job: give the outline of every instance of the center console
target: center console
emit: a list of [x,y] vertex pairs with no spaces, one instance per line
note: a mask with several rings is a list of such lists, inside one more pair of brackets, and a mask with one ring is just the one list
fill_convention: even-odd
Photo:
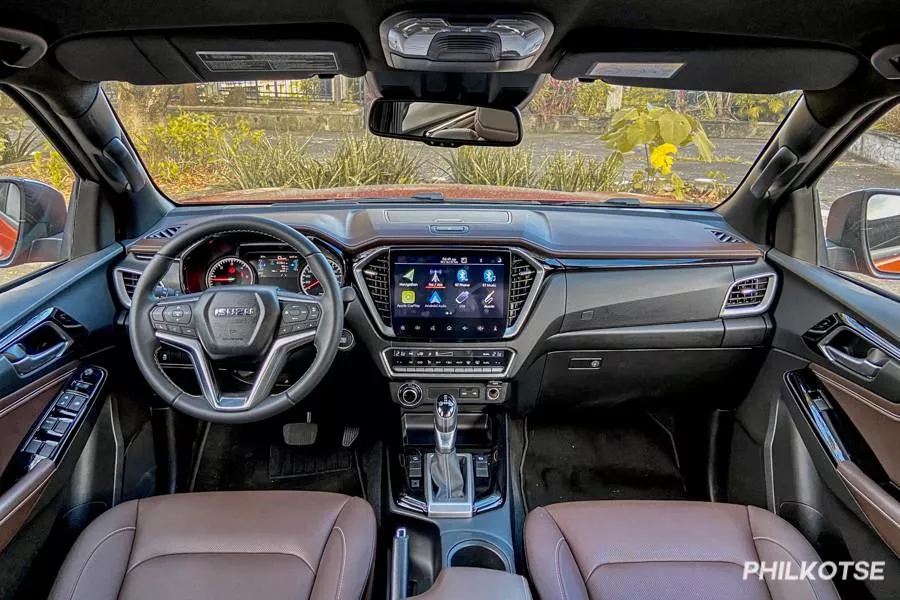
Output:
[[[514,573],[516,569],[513,536],[512,476],[507,447],[507,418],[500,406],[509,400],[517,356],[513,339],[518,335],[539,292],[545,273],[544,264],[518,248],[486,247],[397,247],[376,248],[358,257],[353,269],[361,297],[380,338],[373,341],[383,372],[389,379],[391,400],[401,408],[398,434],[387,451],[390,510],[394,524],[408,532],[411,548],[433,547],[435,555],[410,561],[410,579],[427,589],[437,571],[454,567],[478,567]],[[430,574],[423,564],[437,567]]]

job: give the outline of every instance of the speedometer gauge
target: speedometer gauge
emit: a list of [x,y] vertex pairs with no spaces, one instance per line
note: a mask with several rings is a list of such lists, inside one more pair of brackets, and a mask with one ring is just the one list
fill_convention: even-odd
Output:
[[207,272],[206,279],[207,287],[231,285],[253,285],[255,282],[255,273],[250,265],[245,261],[236,257],[225,257],[212,264]]
[[[300,274],[300,285],[303,292],[310,295],[321,295],[323,290],[319,281],[307,263]],[[337,281],[342,284],[343,280],[343,268],[338,261],[330,257],[326,256],[326,260],[335,274]]]

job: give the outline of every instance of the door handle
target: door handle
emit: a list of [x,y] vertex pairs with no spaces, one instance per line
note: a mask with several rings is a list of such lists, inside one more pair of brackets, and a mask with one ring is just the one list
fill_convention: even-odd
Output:
[[21,375],[29,373],[53,361],[61,356],[68,348],[69,342],[62,341],[54,345],[39,352],[32,354],[26,354],[17,360],[11,362],[14,369]]
[[865,378],[874,378],[888,361],[889,357],[883,352],[876,348],[872,348],[867,352],[866,357],[857,357],[847,353],[831,345],[824,345],[823,350],[827,357],[834,363]]

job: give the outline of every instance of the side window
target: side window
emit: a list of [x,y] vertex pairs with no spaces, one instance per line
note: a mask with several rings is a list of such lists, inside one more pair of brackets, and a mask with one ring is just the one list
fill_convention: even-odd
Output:
[[817,185],[825,235],[826,256],[823,265],[876,287],[900,299],[900,104],[888,112],[852,144],[818,181]]
[[17,104],[0,91],[0,288],[39,269],[66,259],[63,239],[69,198],[75,177],[69,166]]

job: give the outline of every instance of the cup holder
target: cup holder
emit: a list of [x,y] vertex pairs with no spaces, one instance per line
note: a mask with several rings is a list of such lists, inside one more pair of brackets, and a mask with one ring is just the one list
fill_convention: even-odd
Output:
[[450,567],[472,567],[503,571],[510,571],[507,561],[501,551],[491,544],[478,540],[473,540],[460,543],[451,550],[448,558]]

